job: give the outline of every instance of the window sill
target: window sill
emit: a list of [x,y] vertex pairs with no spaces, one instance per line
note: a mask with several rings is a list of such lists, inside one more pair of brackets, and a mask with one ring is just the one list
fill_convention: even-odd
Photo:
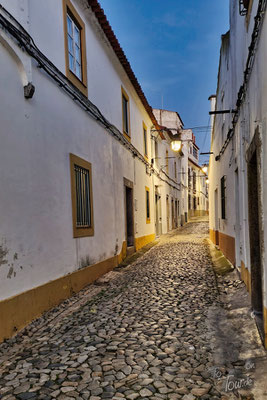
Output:
[[123,132],[124,137],[130,142],[131,142],[131,137],[129,136],[130,135],[125,132]]
[[85,82],[80,81],[72,71],[68,69],[66,73],[67,78],[69,79],[71,83],[75,86],[87,97],[88,97],[88,92],[87,87],[85,83]]
[[81,228],[75,227],[73,230],[73,237],[76,238],[85,237],[89,237],[94,236],[94,228]]

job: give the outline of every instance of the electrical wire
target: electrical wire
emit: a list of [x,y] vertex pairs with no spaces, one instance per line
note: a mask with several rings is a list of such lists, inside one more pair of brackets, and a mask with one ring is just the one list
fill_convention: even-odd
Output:
[[74,86],[62,72],[41,52],[30,35],[16,19],[0,4],[0,10],[6,14],[15,24],[12,23],[0,13],[0,25],[4,31],[8,32],[16,42],[18,46],[28,53],[38,64],[38,67],[44,70],[64,91],[98,122],[116,139],[132,153],[133,157],[137,157],[148,169],[148,172],[152,173],[164,182],[174,189],[180,191],[180,184],[176,182],[164,172],[167,178],[175,183],[178,186],[175,186],[165,179],[161,177],[160,173],[155,170],[152,165],[143,156],[124,136],[117,128],[106,119],[97,106],[92,103],[88,98],[84,96],[82,92]]
[[260,31],[266,11],[267,0],[259,0],[259,2],[253,30],[251,38],[251,42],[249,47],[249,51],[247,59],[246,66],[244,73],[243,83],[240,88],[237,96],[236,107],[236,111],[233,116],[232,125],[228,132],[227,137],[219,153],[215,158],[216,161],[218,161],[225,151],[229,144],[235,133],[235,129],[237,122],[239,118],[241,107],[245,99],[248,85],[252,70],[255,59],[257,46],[260,36]]

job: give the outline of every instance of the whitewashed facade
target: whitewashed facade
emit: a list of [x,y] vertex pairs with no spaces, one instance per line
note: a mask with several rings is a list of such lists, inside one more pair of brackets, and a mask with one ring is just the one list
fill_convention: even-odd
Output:
[[267,36],[266,1],[256,0],[239,1],[230,0],[230,30],[222,37],[222,41],[216,98],[211,96],[212,110],[216,110],[211,141],[211,154],[209,171],[210,189],[210,233],[212,241],[219,246],[229,260],[238,268],[251,296],[252,307],[255,313],[257,322],[264,341],[267,346],[267,281],[266,248],[267,232],[266,225],[267,207],[266,174],[267,169],[266,156],[267,145],[266,136],[267,101],[267,73],[266,69],[267,61]]
[[[168,151],[171,156],[170,139],[159,126],[123,52],[96,0],[45,0],[2,0],[0,12],[0,86],[1,99],[0,116],[1,125],[0,168],[1,172],[0,231],[0,321],[0,340],[10,336],[45,310],[49,309],[114,267],[128,254],[154,240],[156,236],[178,226],[182,213],[186,212],[186,204],[180,205],[179,164],[176,173],[170,162],[168,171],[159,168],[151,162],[155,155],[154,135],[159,132],[159,153]],[[169,210],[167,215],[166,195],[169,199]]]
[[154,109],[153,111],[159,124],[168,128],[173,135],[179,135],[182,145],[181,152],[172,154],[169,163],[174,170],[178,165],[177,178],[180,186],[179,199],[180,210],[179,215],[179,224],[183,225],[191,217],[208,215],[209,206],[208,201],[208,193],[207,176],[199,164],[199,149],[196,143],[195,137],[191,129],[184,129],[182,120],[178,113],[168,110]]

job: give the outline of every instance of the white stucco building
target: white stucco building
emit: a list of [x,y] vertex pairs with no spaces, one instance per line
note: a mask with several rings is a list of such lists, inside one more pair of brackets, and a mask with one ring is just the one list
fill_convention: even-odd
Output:
[[267,346],[267,276],[266,253],[267,234],[266,223],[267,208],[266,175],[267,168],[266,157],[267,144],[266,137],[267,95],[267,74],[266,70],[267,60],[267,36],[266,1],[256,0],[236,1],[230,0],[230,30],[222,38],[217,90],[216,96],[211,96],[211,107],[215,114],[211,143],[211,154],[209,172],[210,188],[209,192],[210,200],[210,236],[214,243],[218,245],[229,260],[238,268],[251,296],[252,305],[263,340]]
[[153,112],[159,124],[167,127],[170,131],[170,137],[178,134],[182,143],[181,151],[177,154],[173,154],[169,163],[172,169],[178,165],[178,170],[177,175],[180,186],[179,199],[180,208],[179,219],[180,224],[187,222],[190,217],[207,215],[209,207],[208,202],[208,194],[207,177],[199,163],[199,149],[196,143],[196,139],[191,129],[184,129],[184,125],[180,115],[176,112],[158,109],[153,109]]
[[181,157],[171,150],[172,133],[158,123],[124,53],[97,0],[13,0],[1,0],[0,20],[0,92],[2,96],[0,111],[1,128],[0,165],[1,174],[0,217],[0,341],[11,336],[33,319],[65,299],[116,266],[129,254],[154,240],[159,235],[177,227],[184,222],[188,205],[181,196],[181,187],[185,186]]

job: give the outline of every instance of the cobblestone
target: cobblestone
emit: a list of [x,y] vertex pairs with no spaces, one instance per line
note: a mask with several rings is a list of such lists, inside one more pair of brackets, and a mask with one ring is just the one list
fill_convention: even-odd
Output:
[[219,399],[226,395],[210,371],[214,364],[214,322],[209,320],[212,309],[221,307],[218,291],[207,246],[204,241],[207,233],[207,222],[189,224],[175,233],[163,236],[158,244],[131,265],[122,270],[111,273],[111,280],[105,279],[106,288],[87,300],[83,292],[32,323],[15,337],[0,345],[0,400],[25,399],[89,399],[93,400],[106,399],[147,399],[192,400],[197,398],[210,399]]

